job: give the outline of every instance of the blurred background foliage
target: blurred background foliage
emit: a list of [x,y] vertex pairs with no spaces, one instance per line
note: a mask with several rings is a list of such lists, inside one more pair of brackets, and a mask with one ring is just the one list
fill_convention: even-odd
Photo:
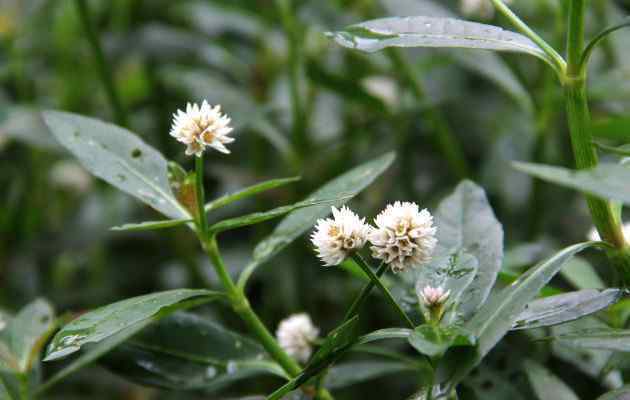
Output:
[[[193,168],[182,147],[168,135],[172,113],[190,101],[220,103],[238,128],[230,157],[216,153],[206,159],[208,198],[266,179],[301,174],[302,181],[221,210],[215,219],[293,202],[348,168],[393,149],[398,159],[390,170],[351,203],[363,215],[373,216],[387,200],[406,199],[431,209],[464,176],[484,185],[506,234],[505,272],[518,273],[560,246],[582,240],[591,227],[584,201],[577,193],[534,181],[510,168],[512,159],[572,166],[561,89],[554,75],[537,60],[509,54],[440,50],[416,50],[366,55],[339,47],[326,38],[325,32],[370,18],[392,15],[450,15],[480,20],[481,15],[462,16],[457,1],[395,0],[303,0],[299,1],[243,0],[190,1],[152,0],[91,0],[86,3],[112,73],[124,116],[112,109],[74,0],[0,0],[0,312],[14,312],[33,298],[44,297],[54,304],[59,314],[77,312],[125,298],[164,289],[203,286],[194,266],[200,262],[212,279],[213,270],[186,229],[128,234],[109,232],[109,226],[155,218],[155,212],[91,176],[53,140],[37,111],[44,109],[66,110],[112,121],[125,121],[129,128],[171,159]],[[272,329],[286,314],[306,310],[325,333],[337,324],[362,284],[340,269],[323,269],[303,238],[255,275],[248,293],[255,308]],[[530,341],[534,333],[510,335],[465,385],[469,395],[481,399],[532,398],[520,362],[521,356],[535,354],[586,399],[620,383],[620,370],[602,380],[599,375],[608,358],[604,352],[581,353]],[[592,62],[589,87],[596,137],[607,144],[622,144],[630,129],[630,33],[623,31],[608,38]],[[216,398],[195,393],[176,394],[135,386],[101,368],[88,368],[53,390],[49,398],[137,399]],[[563,48],[566,0],[513,0],[514,9],[557,48]],[[412,392],[416,377],[402,372],[339,391],[338,398],[403,398]],[[238,272],[254,244],[274,227],[271,222],[223,235],[221,245],[228,265]],[[587,26],[590,36],[630,12],[630,1],[591,0]],[[585,272],[561,277],[554,282],[555,287],[597,287],[606,276],[598,277],[589,266],[603,260],[575,259]],[[375,294],[360,323],[366,331],[396,324],[396,320]],[[625,326],[629,308],[623,301],[605,316],[617,326]],[[225,311],[202,309],[238,330],[243,327]],[[265,392],[277,381],[252,381],[252,388]],[[505,26],[505,21],[495,16],[483,21]]]

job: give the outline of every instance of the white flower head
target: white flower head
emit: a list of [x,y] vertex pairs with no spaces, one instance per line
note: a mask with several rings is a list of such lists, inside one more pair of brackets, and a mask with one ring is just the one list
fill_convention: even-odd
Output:
[[450,294],[450,290],[445,291],[443,287],[438,287],[426,286],[422,287],[418,284],[416,287],[416,292],[420,300],[421,299],[425,306],[430,307],[439,306],[444,304],[448,298]]
[[232,132],[233,128],[229,126],[231,120],[226,115],[222,113],[220,105],[212,107],[205,99],[201,105],[188,103],[186,107],[186,111],[178,110],[173,115],[173,121],[170,133],[171,136],[175,137],[178,141],[187,145],[186,151],[186,155],[193,155],[200,156],[207,147],[211,147],[220,152],[228,154],[230,152],[225,145],[235,140],[227,135]]
[[310,358],[312,351],[312,345],[319,335],[319,329],[315,327],[309,315],[305,313],[299,313],[290,316],[280,322],[276,331],[276,335],[279,345],[291,356],[301,362],[305,363]]
[[311,236],[311,240],[314,245],[319,257],[326,266],[331,266],[338,265],[352,252],[362,248],[366,243],[370,228],[365,222],[365,219],[358,216],[348,208],[344,206],[340,209],[332,207],[333,218],[323,219],[319,219],[316,224],[315,229]]
[[[595,226],[589,232],[587,236],[588,239],[592,241],[600,241],[602,240]],[[623,225],[622,230],[626,241],[630,241],[630,223],[627,223]]]
[[433,216],[425,209],[420,211],[417,204],[410,202],[397,202],[390,204],[375,218],[376,227],[371,229],[369,240],[371,244],[372,256],[390,265],[394,272],[398,272],[427,263],[430,259],[437,243],[435,236],[437,228],[433,226]]
[[[470,17],[477,17],[483,19],[489,19],[493,18],[494,14],[494,7],[490,0],[460,0],[460,8],[463,15]],[[511,3],[511,0],[503,0],[504,3]]]

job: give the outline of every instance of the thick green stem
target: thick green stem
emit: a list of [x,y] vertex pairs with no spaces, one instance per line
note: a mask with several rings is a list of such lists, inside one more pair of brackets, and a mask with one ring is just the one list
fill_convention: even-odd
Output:
[[389,291],[383,284],[379,278],[377,277],[368,264],[358,253],[354,253],[352,256],[353,259],[362,269],[374,284],[380,290],[392,307],[409,326],[411,329],[415,329],[415,324],[411,321],[407,314],[405,313]]
[[[460,178],[467,178],[470,174],[470,169],[466,160],[462,146],[451,130],[447,121],[438,108],[428,105],[422,114],[432,131],[434,135],[434,140],[438,149],[442,154],[452,170]],[[413,67],[397,49],[388,49],[387,53],[391,61],[400,72],[408,83],[415,98],[420,102],[425,101],[425,92],[421,81]]]
[[116,123],[122,126],[127,126],[128,120],[127,115],[115,87],[112,72],[110,66],[105,58],[98,36],[90,17],[90,13],[87,5],[86,0],[75,0],[81,22],[92,51],[95,58],[99,74],[105,89],[108,99],[113,110],[114,116]]

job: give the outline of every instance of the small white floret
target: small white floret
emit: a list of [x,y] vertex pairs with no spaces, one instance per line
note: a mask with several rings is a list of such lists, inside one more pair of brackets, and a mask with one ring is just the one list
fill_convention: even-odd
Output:
[[230,152],[225,145],[234,141],[234,138],[227,136],[232,132],[233,128],[229,126],[231,120],[226,115],[222,113],[220,105],[210,106],[208,102],[204,100],[200,107],[197,103],[187,103],[186,111],[178,110],[173,116],[173,120],[170,135],[174,137],[180,142],[186,144],[186,155],[192,155],[201,156],[206,148],[210,147],[220,152],[228,154]]
[[433,217],[426,209],[420,210],[416,203],[398,201],[389,205],[375,218],[376,227],[372,228],[369,237],[373,257],[389,264],[394,272],[398,272],[427,263],[430,259],[437,243],[436,234],[436,229],[433,225]]
[[366,242],[370,228],[365,222],[365,218],[361,218],[345,206],[340,209],[332,207],[333,218],[323,219],[318,220],[316,224],[315,229],[311,236],[311,240],[314,245],[319,258],[323,261],[326,266],[338,265],[353,252],[363,247]]
[[313,343],[317,338],[319,334],[319,329],[313,323],[309,315],[305,313],[301,313],[292,315],[281,321],[277,328],[276,335],[279,345],[292,357],[303,363],[307,362],[311,355]]

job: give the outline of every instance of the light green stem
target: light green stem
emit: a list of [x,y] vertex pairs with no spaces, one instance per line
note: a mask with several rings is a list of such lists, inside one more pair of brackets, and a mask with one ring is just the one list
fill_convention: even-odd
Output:
[[96,31],[94,28],[95,24],[91,20],[89,9],[86,0],[75,0],[81,22],[95,59],[100,77],[106,92],[107,97],[113,110],[114,116],[116,123],[122,126],[127,126],[128,122],[128,118],[117,91],[114,84],[113,75],[110,66],[105,57]]
[[204,159],[203,154],[195,157],[195,177],[197,205],[197,222],[199,230],[205,238],[207,234],[208,229],[207,218],[205,210],[205,192],[203,183],[204,179]]
[[374,273],[371,268],[368,264],[358,253],[354,253],[352,256],[353,259],[362,269],[374,284],[382,292],[386,299],[394,309],[409,326],[411,329],[415,329],[415,324],[411,321],[407,314],[405,313],[389,291],[383,284],[379,278]]

